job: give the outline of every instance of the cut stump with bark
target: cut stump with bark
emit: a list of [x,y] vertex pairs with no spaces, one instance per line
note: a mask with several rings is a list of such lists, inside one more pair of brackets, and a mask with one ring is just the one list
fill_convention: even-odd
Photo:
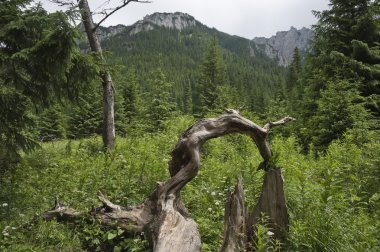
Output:
[[[61,204],[56,204],[55,208],[43,214],[43,218],[47,220],[54,218],[60,221],[69,221],[87,216],[91,216],[99,220],[102,225],[117,227],[130,232],[139,232],[143,231],[155,252],[168,251],[179,251],[194,252],[201,251],[201,239],[195,222],[190,217],[186,208],[181,199],[180,190],[197,175],[200,165],[200,151],[203,145],[207,140],[233,133],[240,133],[245,134],[252,138],[258,148],[263,160],[260,165],[261,168],[266,168],[272,156],[272,152],[267,138],[269,132],[272,127],[284,124],[295,119],[288,116],[276,122],[271,122],[262,127],[241,116],[237,110],[229,109],[222,117],[200,120],[186,130],[181,136],[171,154],[171,159],[169,163],[169,170],[171,178],[164,182],[158,182],[156,188],[144,203],[138,206],[120,206],[112,203],[99,192],[98,196],[99,200],[104,203],[102,207],[88,212],[79,212],[73,209],[66,207]],[[231,198],[230,211],[227,215],[237,213],[245,215],[244,204],[244,196],[241,181],[237,188],[238,193]],[[225,239],[229,240],[223,245],[228,252],[227,248],[240,249],[245,241],[245,237],[236,236],[233,231],[225,235]],[[226,221],[237,226],[232,229],[239,233],[241,232],[243,219],[237,216]]]

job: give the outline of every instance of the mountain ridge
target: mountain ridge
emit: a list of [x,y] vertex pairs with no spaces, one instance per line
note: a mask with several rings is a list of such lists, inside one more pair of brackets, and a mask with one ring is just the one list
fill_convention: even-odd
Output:
[[[275,61],[281,66],[288,66],[292,60],[294,48],[297,47],[303,55],[310,51],[310,42],[313,38],[314,35],[312,30],[304,27],[299,29],[292,27],[287,31],[279,31],[274,35],[269,38],[263,37],[256,37],[252,39],[248,49],[250,57],[255,57],[259,51],[271,59]],[[131,25],[127,26],[120,24],[115,26],[105,27],[101,27],[98,32],[99,39],[102,41],[127,30],[130,36],[132,36],[142,32],[152,31],[156,27],[163,27],[169,29],[181,31],[186,28],[194,26],[202,26],[212,30],[220,31],[203,24],[187,13],[177,12],[172,13],[160,12],[156,12],[147,16]],[[247,39],[247,38],[242,37],[225,33],[233,37]]]

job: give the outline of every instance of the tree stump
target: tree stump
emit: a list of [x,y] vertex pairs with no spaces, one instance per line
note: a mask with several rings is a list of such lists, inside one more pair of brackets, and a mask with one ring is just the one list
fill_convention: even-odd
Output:
[[[289,223],[288,214],[286,205],[284,189],[283,184],[283,180],[280,167],[275,169],[272,169],[266,172],[264,176],[264,180],[259,200],[252,213],[248,218],[248,225],[252,227],[259,223],[262,213],[269,217],[269,229],[274,233],[274,237],[280,240],[284,240],[285,236],[288,231]],[[253,237],[251,229],[249,235],[249,237]]]
[[224,233],[223,244],[220,252],[232,252],[245,251],[247,239],[246,232],[246,216],[245,199],[244,194],[242,177],[240,175],[238,178],[238,182],[233,193],[228,198],[225,206],[224,225]]

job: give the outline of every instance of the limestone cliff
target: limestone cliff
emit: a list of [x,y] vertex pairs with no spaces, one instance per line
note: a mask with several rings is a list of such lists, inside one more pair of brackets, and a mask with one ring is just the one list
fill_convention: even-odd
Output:
[[299,30],[293,27],[288,31],[281,31],[276,33],[276,35],[269,38],[259,37],[254,38],[253,41],[256,45],[259,50],[263,52],[269,57],[277,61],[279,65],[283,66],[287,66],[291,62],[293,55],[293,51],[297,46],[301,53],[305,53],[309,51],[310,47],[310,42],[313,38],[314,34],[312,30],[307,28],[303,28]]

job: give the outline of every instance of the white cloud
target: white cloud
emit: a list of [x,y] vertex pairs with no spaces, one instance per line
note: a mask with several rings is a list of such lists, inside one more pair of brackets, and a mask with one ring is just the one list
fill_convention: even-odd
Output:
[[[310,11],[315,10],[322,10],[328,8],[328,0],[235,0],[231,1],[225,0],[152,0],[152,3],[145,4],[137,3],[132,3],[111,16],[103,25],[111,25],[122,24],[129,25],[141,19],[146,15],[156,12],[173,12],[178,11],[187,13],[195,17],[196,19],[210,27],[214,27],[221,31],[231,34],[251,38],[259,36],[269,37],[278,31],[287,30],[292,26],[298,28],[309,27],[317,21]],[[105,0],[89,0],[91,9],[94,10],[105,2]],[[41,0],[48,10],[54,10],[56,7],[47,0]],[[108,7],[116,5],[121,1],[115,0],[111,0]]]

